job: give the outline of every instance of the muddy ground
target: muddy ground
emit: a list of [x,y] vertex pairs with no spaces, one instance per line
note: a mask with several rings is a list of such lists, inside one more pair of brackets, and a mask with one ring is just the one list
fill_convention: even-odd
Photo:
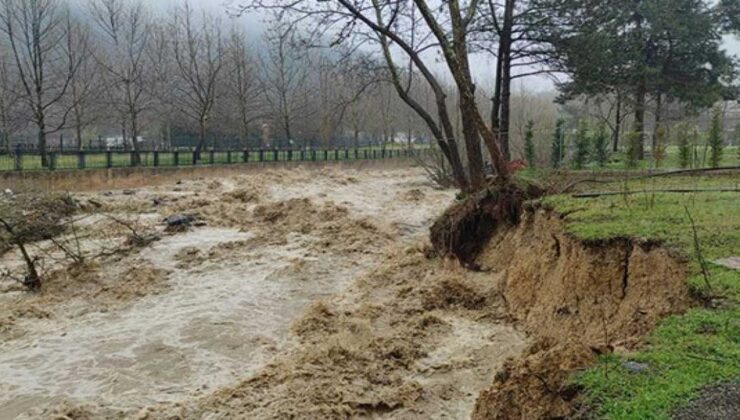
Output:
[[[84,264],[70,264],[48,240],[37,243],[33,251],[45,257],[46,283],[41,293],[30,295],[8,280],[0,285],[0,418],[171,418],[284,418],[292,416],[319,418],[358,416],[405,418],[468,418],[480,390],[488,386],[506,358],[518,354],[529,344],[525,335],[507,324],[499,274],[466,272],[455,264],[429,258],[428,226],[452,202],[454,192],[435,189],[420,170],[291,169],[216,178],[184,179],[175,183],[130,189],[71,193],[82,209],[75,216],[72,232],[88,256]],[[177,213],[195,217],[194,227],[166,232],[163,218]],[[4,269],[17,268],[20,256],[8,251],[0,261]],[[159,240],[134,246],[129,243],[132,227],[139,235]]]

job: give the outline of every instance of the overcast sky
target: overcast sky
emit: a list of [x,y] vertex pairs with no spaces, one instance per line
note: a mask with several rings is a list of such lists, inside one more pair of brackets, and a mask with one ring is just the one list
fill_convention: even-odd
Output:
[[[191,5],[204,8],[211,11],[217,15],[223,17],[224,21],[232,21],[237,18],[230,17],[227,12],[227,8],[230,3],[238,4],[240,0],[189,0]],[[495,69],[495,59],[489,56],[487,57],[475,57],[472,61],[472,67],[476,78],[480,80],[491,80],[493,72]],[[531,77],[524,79],[520,79],[513,88],[518,89],[523,88],[529,91],[546,91],[555,89],[550,79],[543,77]],[[261,32],[263,17],[252,13],[252,15],[242,16],[238,18],[251,34],[257,35]],[[740,56],[740,40],[736,37],[727,36],[724,45],[730,54]],[[155,0],[151,1],[162,8],[166,9],[183,2],[185,0]]]

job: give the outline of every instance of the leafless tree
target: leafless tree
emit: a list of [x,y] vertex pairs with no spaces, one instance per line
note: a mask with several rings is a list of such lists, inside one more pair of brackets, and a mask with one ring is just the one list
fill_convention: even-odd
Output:
[[23,121],[28,119],[28,114],[23,112],[20,101],[23,97],[20,93],[21,87],[9,63],[10,58],[0,46],[0,147],[8,151],[12,147],[11,142],[11,135],[20,129],[25,125]]
[[211,113],[218,95],[219,79],[224,66],[226,53],[220,27],[220,22],[203,11],[200,17],[196,18],[190,5],[186,2],[183,6],[176,8],[172,15],[171,28],[171,39],[176,71],[179,83],[173,84],[176,92],[174,106],[199,125],[199,138],[194,155],[194,159],[199,159],[201,151],[205,145]]
[[[424,120],[452,167],[458,185],[465,190],[475,190],[483,184],[483,165],[479,144],[482,137],[500,179],[508,179],[509,170],[498,144],[498,134],[494,127],[488,127],[476,102],[475,88],[469,66],[469,26],[479,14],[478,1],[472,0],[463,5],[457,0],[451,0],[437,6],[424,0],[404,1],[380,0],[339,0],[329,1],[289,0],[281,1],[253,0],[242,6],[241,11],[257,8],[276,11],[282,17],[292,16],[294,21],[312,21],[314,30],[324,37],[331,36],[340,42],[350,40],[365,42],[374,41],[380,48],[398,96]],[[467,176],[461,161],[447,105],[448,92],[430,67],[430,52],[437,52],[443,59],[458,91],[464,132],[468,169]],[[416,74],[434,91],[436,110],[425,107],[412,96],[410,87]],[[409,62],[410,71],[402,72],[398,63],[399,57]]]
[[83,133],[97,121],[102,115],[100,107],[103,89],[101,74],[101,66],[94,60],[92,50],[93,46],[88,28],[80,26],[74,30],[78,31],[79,47],[71,50],[73,60],[80,63],[79,67],[72,78],[66,100],[71,108],[71,121],[70,126],[74,131],[77,150],[83,150]]
[[249,139],[250,128],[255,121],[263,116],[262,102],[264,101],[262,96],[263,92],[257,73],[258,70],[256,56],[253,56],[247,44],[247,36],[245,32],[237,27],[233,27],[229,35],[227,50],[228,54],[227,75],[229,86],[227,93],[237,115],[236,119],[239,127],[239,137],[243,143]]
[[[37,128],[37,145],[40,151],[42,166],[49,166],[46,147],[47,134],[64,128],[70,108],[54,109],[62,105],[62,101],[70,86],[72,80],[80,65],[80,56],[72,52],[85,47],[80,44],[77,31],[68,11],[56,0],[2,0],[0,18],[1,29],[5,34],[13,56],[18,76],[23,88],[23,98],[31,110],[31,119]],[[51,129],[49,119],[56,110],[56,123]]]
[[261,60],[262,67],[260,76],[267,103],[286,141],[293,141],[295,135],[294,131],[298,116],[309,120],[318,111],[310,106],[309,97],[315,93],[315,88],[309,81],[310,72],[305,48],[299,47],[295,25],[278,22],[269,28],[265,35],[265,39],[269,47],[266,53]]
[[124,0],[93,0],[90,4],[90,12],[101,34],[100,38],[101,46],[98,61],[108,74],[107,90],[113,106],[118,112],[124,144],[129,144],[127,138],[131,139],[130,144],[133,150],[133,163],[138,164],[140,158],[138,140],[141,131],[140,122],[141,115],[150,104],[147,81],[151,68],[146,52],[152,27],[150,20],[146,16],[147,12],[141,3]]

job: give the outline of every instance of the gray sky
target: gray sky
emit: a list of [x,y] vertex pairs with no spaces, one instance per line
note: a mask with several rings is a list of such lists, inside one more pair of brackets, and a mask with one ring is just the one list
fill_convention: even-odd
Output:
[[[204,8],[213,12],[217,15],[223,17],[225,22],[235,21],[235,19],[227,15],[227,5],[231,2],[238,4],[239,0],[189,0],[191,5]],[[495,69],[495,59],[489,56],[487,57],[475,57],[472,61],[472,67],[476,78],[483,84],[486,79],[490,80]],[[554,86],[551,80],[545,77],[531,77],[521,80],[514,85],[514,89],[524,89],[535,92],[553,90]],[[261,21],[264,19],[258,15],[253,14],[248,16],[243,16],[237,19],[251,32],[257,36],[260,32],[262,27]],[[724,46],[729,53],[735,55],[740,56],[740,41],[737,37],[727,36],[724,41]],[[151,0],[155,5],[159,5],[164,9],[183,2],[185,0]]]

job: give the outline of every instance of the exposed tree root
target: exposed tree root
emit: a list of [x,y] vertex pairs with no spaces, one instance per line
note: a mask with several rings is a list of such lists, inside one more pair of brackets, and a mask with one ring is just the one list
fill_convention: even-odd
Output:
[[474,260],[483,247],[488,241],[497,227],[501,225],[514,225],[518,223],[523,203],[527,200],[541,196],[544,192],[541,188],[531,185],[521,187],[512,183],[493,184],[455,204],[445,211],[436,221],[430,229],[430,238],[433,246],[440,256],[452,256],[459,260],[462,264],[470,268],[475,268]]

